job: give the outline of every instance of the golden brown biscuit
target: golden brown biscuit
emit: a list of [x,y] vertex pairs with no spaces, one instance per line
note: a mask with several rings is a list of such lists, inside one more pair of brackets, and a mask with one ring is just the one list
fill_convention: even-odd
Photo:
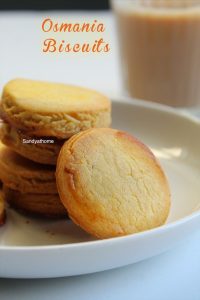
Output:
[[100,238],[106,238],[130,234],[150,229],[163,224],[166,220],[169,212],[170,204],[170,193],[168,183],[160,165],[150,150],[143,144],[135,138],[124,132],[108,128],[106,129],[90,129],[76,135],[64,144],[59,154],[56,173],[57,185],[61,200],[68,211],[69,215],[75,223],[79,225],[88,232]]
[[98,92],[84,88],[69,85],[22,79],[15,79],[6,84],[3,91],[0,109],[1,117],[12,126],[22,130],[32,136],[51,136],[64,139],[68,138],[78,132],[93,127],[106,127],[110,125],[111,119],[110,114],[111,108],[111,104],[108,98]]
[[0,226],[4,224],[5,222],[6,216],[5,209],[5,205],[4,198],[2,194],[2,192],[0,189]]
[[3,183],[8,187],[12,189],[17,190],[23,193],[56,194],[57,190],[55,179],[55,168],[52,166],[38,164],[27,159],[22,157],[8,148],[1,143],[0,144],[0,178]]
[[[0,128],[0,138],[3,144],[7,145],[9,147],[14,151],[27,158],[33,161],[38,163],[45,164],[55,165],[57,161],[58,154],[65,140],[60,140],[53,138],[49,138],[47,141],[47,138],[40,139],[36,137],[32,137],[28,136],[21,131],[16,129],[17,128],[12,127],[8,124],[4,123]],[[53,143],[50,142],[53,141]]]
[[56,218],[67,217],[67,213],[59,198],[59,194],[31,194],[21,193],[17,191],[10,189],[4,185],[3,189],[5,200],[13,207],[25,213],[27,213],[34,216],[39,216],[49,218]]

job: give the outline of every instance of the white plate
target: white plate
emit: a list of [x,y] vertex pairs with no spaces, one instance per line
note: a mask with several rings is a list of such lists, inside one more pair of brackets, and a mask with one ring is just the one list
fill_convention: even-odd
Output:
[[172,203],[171,212],[167,224],[158,228],[133,235],[105,240],[96,240],[77,227],[70,221],[45,222],[24,217],[12,210],[8,211],[7,224],[0,229],[0,277],[29,278],[57,277],[90,273],[118,267],[140,261],[167,250],[200,226],[200,158],[200,123],[194,118],[179,113],[172,109],[160,105],[124,99],[122,103],[118,101],[113,103],[113,127],[128,131],[136,136],[149,146],[160,160],[169,180],[172,194]]

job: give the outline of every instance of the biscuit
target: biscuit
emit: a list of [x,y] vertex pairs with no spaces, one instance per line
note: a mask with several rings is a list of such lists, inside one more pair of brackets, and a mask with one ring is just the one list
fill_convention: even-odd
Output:
[[1,189],[0,191],[0,226],[4,224],[5,222],[6,217],[5,208],[5,204],[4,200]]
[[20,193],[19,191],[13,190],[9,188],[4,185],[3,187],[3,191],[5,199],[12,207],[22,212],[33,216],[37,216],[49,218],[58,218],[67,217],[67,213],[66,210],[60,201],[59,196],[58,194],[32,194]]
[[167,180],[160,165],[151,151],[142,143],[134,137],[124,132],[107,128],[105,129],[90,129],[76,135],[67,141],[62,148],[59,155],[57,165],[56,175],[58,191],[62,202],[72,220],[86,231],[91,234],[100,238],[106,238],[126,235],[150,229],[162,225],[166,220],[169,213],[170,205],[170,192]]
[[[4,144],[9,147],[14,151],[27,158],[35,162],[43,164],[47,164],[54,165],[56,164],[58,155],[61,148],[64,142],[64,140],[60,140],[53,138],[54,139],[50,138],[54,143],[28,143],[23,141],[26,140],[33,140],[34,137],[32,137],[28,136],[21,131],[16,129],[17,128],[12,127],[11,128],[9,124],[4,123],[1,127],[0,130],[0,138],[3,144]],[[38,138],[34,139],[38,141]],[[46,137],[45,140],[46,142]]]
[[23,193],[31,193],[46,194],[47,192],[50,194],[57,194],[57,189],[55,179],[55,167],[51,166],[38,164],[27,159],[22,157],[5,146],[0,142],[0,180],[8,187],[12,189],[17,190]]
[[95,91],[88,89],[70,85],[22,79],[16,79],[7,83],[3,89],[0,112],[2,118],[13,127],[20,129],[32,136],[51,136],[63,139],[66,139],[79,132],[94,127],[106,127],[110,125],[111,121],[110,110],[111,112],[111,103],[107,97]]

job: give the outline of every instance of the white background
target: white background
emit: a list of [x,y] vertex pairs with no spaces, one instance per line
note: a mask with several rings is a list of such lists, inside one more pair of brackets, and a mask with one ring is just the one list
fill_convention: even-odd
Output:
[[[106,13],[90,13],[82,12],[80,13],[44,12],[42,13],[0,13],[0,35],[1,39],[0,48],[0,89],[9,80],[16,77],[21,77],[45,80],[57,81],[94,88],[104,91],[108,93],[119,92],[120,88],[120,81],[116,40],[114,29],[114,21],[110,14]],[[43,40],[52,36],[57,38],[58,41],[63,39],[67,42],[78,42],[81,40],[91,41],[97,39],[102,36],[105,40],[109,42],[111,49],[109,53],[89,53],[85,54],[77,53],[62,53],[58,54],[52,53],[42,53]],[[106,29],[103,34],[96,33],[92,34],[88,33],[85,34],[81,33],[77,34],[69,33],[44,33],[41,28],[42,23],[44,19],[50,17],[55,23],[68,22],[75,23],[92,22],[96,20],[104,23]]]

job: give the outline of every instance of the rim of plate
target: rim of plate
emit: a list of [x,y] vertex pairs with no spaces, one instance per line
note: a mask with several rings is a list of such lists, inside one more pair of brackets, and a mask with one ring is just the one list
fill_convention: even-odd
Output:
[[[99,244],[104,245],[112,244],[122,242],[127,242],[130,240],[137,240],[138,238],[142,238],[146,236],[155,235],[160,233],[165,232],[175,227],[178,227],[183,224],[193,220],[200,216],[200,209],[190,214],[177,220],[163,225],[152,229],[124,236],[110,238],[106,239],[102,239],[91,241],[71,243],[67,244],[45,245],[37,246],[39,245],[33,246],[8,246],[0,245],[0,251],[7,251],[11,252],[16,251],[41,251],[63,249],[82,247],[94,247]],[[164,113],[168,113],[191,122],[195,124],[200,126],[200,121],[197,117],[192,115],[183,108],[179,109],[168,106],[162,104],[156,103],[149,101],[135,99],[125,96],[119,97],[113,97],[111,101],[119,104],[123,104],[123,103],[135,106],[142,107],[164,112]]]

